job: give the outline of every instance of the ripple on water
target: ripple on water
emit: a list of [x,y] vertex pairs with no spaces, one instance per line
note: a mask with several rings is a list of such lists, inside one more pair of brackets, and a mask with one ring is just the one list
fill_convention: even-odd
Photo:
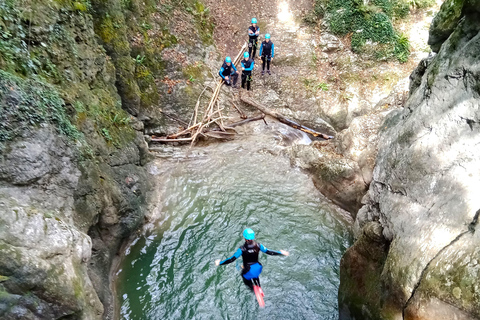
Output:
[[[324,201],[307,176],[298,170],[290,167],[288,160],[265,153],[254,152],[241,155],[237,148],[216,157],[180,163],[158,178],[166,185],[160,199],[163,215],[154,231],[135,240],[129,248],[118,276],[117,289],[121,302],[121,319],[337,319],[337,293],[339,282],[339,260],[351,241],[348,225]],[[264,268],[261,278],[262,286],[266,295],[266,309],[259,309],[253,296],[243,284],[234,263],[216,268],[212,261],[230,256],[242,243],[241,232],[247,225],[256,231],[258,241],[272,249],[285,249],[290,251],[291,257],[269,256],[262,254],[260,258]]]

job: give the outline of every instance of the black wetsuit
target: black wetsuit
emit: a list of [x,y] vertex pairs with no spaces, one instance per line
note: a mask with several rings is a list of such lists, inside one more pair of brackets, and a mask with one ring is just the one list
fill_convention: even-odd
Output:
[[260,286],[259,276],[262,270],[262,265],[258,260],[259,252],[261,251],[267,254],[272,255],[282,255],[282,253],[278,251],[274,251],[268,249],[262,245],[252,240],[253,241],[246,241],[243,246],[238,249],[233,256],[220,262],[220,265],[228,264],[234,261],[242,255],[243,263],[244,267],[242,271],[242,278],[245,284],[253,291],[253,284]]
[[241,64],[244,69],[242,72],[242,88],[245,88],[245,83],[246,85],[247,90],[250,90],[251,86],[252,78],[252,73],[254,66],[255,62],[251,59],[246,60],[244,58],[241,62]]
[[[257,30],[259,33],[260,31],[260,29],[258,25],[254,27],[255,26],[251,25],[248,30],[253,32],[253,35],[249,33],[248,32],[249,38],[249,53],[250,57],[255,58],[256,51],[258,44],[258,35],[256,35]],[[253,50],[253,54],[252,56],[252,52]]]
[[[230,67],[226,62],[224,62],[219,72],[219,74],[225,81],[226,85],[231,85],[232,83],[233,87],[235,87],[238,79],[237,70],[233,63],[230,63]],[[229,81],[225,79],[226,75],[230,77]]]
[[270,62],[271,60],[274,56],[274,45],[272,41],[263,41],[260,47],[259,54],[261,56],[262,62],[262,70],[265,70],[265,61],[267,64],[267,71],[270,70]]

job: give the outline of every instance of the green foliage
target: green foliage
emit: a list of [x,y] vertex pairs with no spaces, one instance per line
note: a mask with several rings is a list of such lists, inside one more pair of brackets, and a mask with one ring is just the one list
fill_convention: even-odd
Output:
[[408,37],[404,34],[399,34],[401,35],[397,35],[397,40],[395,45],[394,54],[400,62],[405,63],[408,59],[408,58],[410,51],[410,43]]
[[434,0],[409,0],[407,1],[410,6],[414,8],[422,9],[430,7],[434,5],[436,1]]
[[317,92],[318,90],[327,91],[329,90],[329,86],[327,83],[321,82],[316,81],[318,80],[305,78],[304,77],[303,82],[304,84],[307,89],[313,92]]
[[101,101],[101,103],[86,106],[79,100],[72,104],[76,112],[76,121],[80,124],[88,118],[93,121],[98,132],[104,137],[106,141],[111,143],[117,146],[121,146],[123,141],[128,141],[134,138],[134,132],[130,125],[130,116],[125,111],[121,109],[119,105],[112,104],[107,101]]
[[134,60],[137,65],[142,65],[145,59],[145,58],[144,54],[143,56],[137,55],[137,56]]
[[102,128],[101,133],[102,131],[102,135],[106,138],[107,141],[112,141],[113,139],[108,130],[109,129],[104,128]]
[[204,4],[199,1],[195,0],[193,4],[193,11],[190,7],[186,7],[188,12],[190,8],[190,13],[193,14],[196,24],[198,30],[203,43],[208,45],[213,44],[213,36],[214,24],[212,19],[209,14],[209,9],[205,8]]
[[66,107],[58,92],[50,85],[40,81],[32,79],[23,79],[6,72],[0,70],[0,121],[2,124],[0,131],[0,142],[11,140],[29,128],[39,126],[45,123],[51,123],[55,125],[59,132],[73,139],[79,138],[80,134],[76,127],[71,123],[66,111]]
[[328,0],[316,0],[314,4],[314,8],[303,17],[303,21],[308,24],[313,26],[317,24],[319,20],[320,19],[324,17],[327,11],[327,6]]
[[209,69],[203,63],[197,62],[196,63],[188,65],[182,70],[185,77],[186,78],[188,78],[190,82],[193,82],[199,80],[203,80],[204,78],[203,72]]
[[405,17],[409,11],[409,4],[402,0],[373,0],[370,4],[366,5],[361,0],[330,0],[327,7],[329,13],[328,20],[330,30],[334,33],[340,35],[352,34],[351,42],[352,48],[355,52],[360,53],[372,51],[377,59],[381,59],[395,57],[402,62],[407,61],[410,53],[408,39],[403,35],[399,35],[395,30],[391,21],[396,17]]

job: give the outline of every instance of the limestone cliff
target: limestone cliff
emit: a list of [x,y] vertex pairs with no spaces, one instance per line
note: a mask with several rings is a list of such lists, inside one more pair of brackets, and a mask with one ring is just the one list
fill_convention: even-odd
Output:
[[[170,108],[179,115],[194,103],[181,104],[197,96],[198,86],[194,82],[205,75],[210,54],[215,53],[211,38],[213,26],[206,10],[199,1],[130,1],[11,0],[0,2],[0,123],[0,319],[108,319],[113,315],[110,269],[121,243],[144,222],[151,185],[145,165],[149,158],[144,136],[145,130],[164,131],[171,123],[165,115]],[[173,90],[170,81],[178,85]],[[179,104],[169,104],[173,99]]]
[[480,142],[480,2],[476,0],[446,1],[432,23],[429,43],[437,54],[421,62],[411,77],[410,95],[404,108],[390,114],[382,125],[372,183],[357,216],[356,224],[357,242],[343,257],[341,265],[341,283],[339,293],[340,319],[478,319],[480,315],[480,282],[478,217],[480,213],[480,199],[478,195],[480,176],[479,146]]

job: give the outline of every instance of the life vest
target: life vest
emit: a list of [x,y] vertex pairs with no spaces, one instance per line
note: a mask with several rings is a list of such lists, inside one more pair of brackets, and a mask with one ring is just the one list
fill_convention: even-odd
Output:
[[251,39],[256,39],[259,37],[256,34],[256,33],[259,29],[259,26],[254,27],[253,25],[249,27],[249,31],[250,29],[253,33],[253,34],[252,36],[249,32],[248,34]]
[[258,258],[260,250],[260,246],[257,242],[253,241],[250,243],[245,242],[245,244],[241,247],[240,248],[242,252],[242,257],[244,266],[246,267],[253,264],[258,263]]
[[229,67],[225,61],[221,68],[225,69],[223,70],[222,74],[225,78],[225,76],[231,76],[234,72],[235,74],[235,69],[233,69],[233,64],[231,63]]
[[[252,65],[255,62],[250,58],[249,57],[248,61],[245,61],[244,59],[241,61],[243,65],[243,66],[245,69],[249,69]],[[249,70],[243,70],[242,74],[251,75],[252,71],[253,70],[247,71]]]
[[262,56],[264,56],[271,57],[272,53],[272,48],[273,42],[271,41],[268,42],[264,41],[262,43]]

